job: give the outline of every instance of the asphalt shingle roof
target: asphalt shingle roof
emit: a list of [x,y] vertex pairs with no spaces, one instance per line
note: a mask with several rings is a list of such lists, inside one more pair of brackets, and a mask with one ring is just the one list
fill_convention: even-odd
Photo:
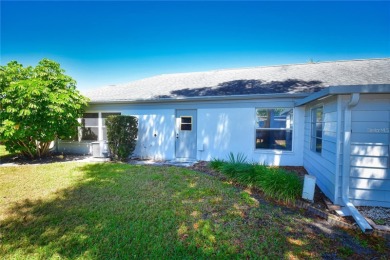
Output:
[[357,60],[313,63],[236,69],[217,70],[202,72],[170,74],[166,74],[135,81],[125,84],[103,87],[84,93],[92,102],[107,101],[130,101],[169,98],[211,96],[248,95],[252,94],[307,93],[313,93],[329,86],[362,85],[377,84],[390,84],[390,58],[379,59]]

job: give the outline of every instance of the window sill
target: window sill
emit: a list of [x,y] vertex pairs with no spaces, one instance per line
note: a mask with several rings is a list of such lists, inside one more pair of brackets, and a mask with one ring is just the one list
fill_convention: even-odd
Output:
[[270,150],[266,149],[255,149],[254,152],[256,154],[265,154],[263,153],[270,154],[284,154],[291,155],[295,154],[294,151],[277,150],[276,149],[274,150],[268,149]]
[[76,143],[82,143],[89,144],[93,142],[97,142],[95,141],[90,141],[92,140],[84,141],[79,141],[73,140],[75,141],[67,140],[58,140],[59,143],[73,143],[71,144]]

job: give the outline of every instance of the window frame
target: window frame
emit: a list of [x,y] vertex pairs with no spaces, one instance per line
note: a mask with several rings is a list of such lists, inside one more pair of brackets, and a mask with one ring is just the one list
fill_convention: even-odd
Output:
[[[78,128],[78,137],[79,141],[88,142],[94,142],[99,140],[99,116],[100,116],[99,112],[85,112],[84,114],[83,112],[83,117],[79,119],[79,123],[82,125],[79,127]],[[88,139],[83,139],[83,128],[87,129],[88,128],[97,128],[97,138],[96,140]],[[97,125],[89,124],[84,123],[84,126],[82,121],[89,117],[84,117],[85,114],[97,114],[97,117],[90,117],[93,119],[97,119]]]
[[[256,107],[255,110],[255,116],[254,139],[254,150],[258,152],[276,152],[289,153],[293,152],[294,148],[294,144],[293,140],[295,139],[294,134],[294,117],[295,111],[294,107],[283,106],[281,107]],[[286,139],[285,137],[286,145],[286,149],[274,148],[257,148],[257,132],[258,130],[273,131],[284,131],[286,135],[286,138],[289,131],[291,134],[291,145],[289,149],[287,149],[287,138]],[[285,127],[271,127],[271,123],[270,122],[270,127],[260,127],[258,118],[259,118],[258,114],[258,110],[276,110],[279,109],[283,109],[291,111],[291,119],[289,125],[287,125],[287,121]]]
[[[105,123],[103,125],[103,114],[117,114],[122,115],[122,112],[118,111],[103,111],[105,112],[99,111],[89,111],[84,113],[85,114],[98,114],[97,121],[98,125],[97,126],[93,126],[87,125],[83,127],[97,127],[98,129],[98,135],[97,140],[83,140],[82,137],[82,130],[83,126],[79,126],[78,129],[78,138],[79,142],[90,142],[103,141],[108,139],[103,139],[104,137],[104,131],[102,131],[106,128]],[[83,118],[79,118],[78,120],[81,125]]]
[[[315,153],[321,155],[322,155],[323,147],[323,142],[324,122],[324,106],[322,105],[317,105],[319,106],[312,107],[310,111],[310,150]],[[319,138],[318,134],[318,131],[317,124],[320,123],[321,125],[321,135]],[[322,120],[318,121],[318,112],[317,112],[320,108],[321,110],[321,119]],[[318,140],[320,140],[320,149],[318,152],[317,143]]]
[[[187,131],[191,132],[193,128],[193,117],[191,116],[180,116],[180,131]],[[182,125],[190,125],[191,127],[191,129],[190,130],[182,129]],[[183,118],[190,118],[191,122],[190,120],[190,123],[183,123],[183,119],[182,121]]]

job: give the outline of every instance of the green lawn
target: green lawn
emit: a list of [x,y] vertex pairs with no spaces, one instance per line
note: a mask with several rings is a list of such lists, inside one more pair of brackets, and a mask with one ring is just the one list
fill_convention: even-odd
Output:
[[[74,259],[122,259],[137,258],[160,259],[251,258],[321,258],[324,254],[351,257],[355,253],[351,245],[344,242],[349,233],[337,229],[338,234],[345,234],[341,238],[314,225],[316,220],[305,217],[298,212],[255,200],[249,193],[209,176],[182,168],[137,166],[110,163],[102,164],[56,163],[47,165],[6,167],[0,167],[0,259],[45,259],[49,258]],[[367,236],[356,235],[352,240],[364,250],[358,254],[362,257],[385,256],[386,248],[384,240],[375,238],[375,243]]]
[[15,155],[16,154],[11,153],[6,150],[4,145],[0,145],[0,162],[1,164],[4,160],[9,158]]
[[0,157],[5,156],[9,154],[8,150],[7,152],[4,145],[0,145]]

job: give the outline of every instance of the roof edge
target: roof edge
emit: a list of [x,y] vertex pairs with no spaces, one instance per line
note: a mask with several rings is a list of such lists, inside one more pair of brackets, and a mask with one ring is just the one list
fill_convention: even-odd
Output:
[[267,94],[245,95],[218,96],[184,97],[169,98],[153,99],[133,99],[114,100],[116,99],[110,100],[91,100],[88,104],[104,104],[113,103],[117,104],[124,103],[122,104],[131,103],[159,103],[182,102],[205,101],[216,101],[243,100],[265,99],[282,98],[302,98],[307,97],[311,93],[280,93],[278,94]]
[[[256,69],[272,68],[277,67],[296,66],[300,66],[314,64],[335,63],[356,62],[367,61],[386,60],[390,60],[390,57],[379,57],[375,58],[360,58],[348,60],[346,59],[336,60],[332,60],[307,62],[287,63],[283,64],[265,65],[246,66],[240,67],[225,68],[204,70],[188,71],[177,72],[167,73],[159,73],[136,79],[126,82],[111,84],[101,86],[94,88],[97,89],[106,88],[114,86],[126,86],[133,83],[147,79],[165,76],[178,75],[194,74],[201,73],[206,73],[225,72],[241,70]],[[95,90],[88,90],[81,93],[86,94]]]
[[348,94],[355,93],[368,93],[377,94],[386,93],[390,93],[390,84],[371,84],[369,85],[351,85],[335,86],[331,86],[318,92],[316,92],[302,99],[295,102],[295,106],[301,106],[316,100],[332,95]]

